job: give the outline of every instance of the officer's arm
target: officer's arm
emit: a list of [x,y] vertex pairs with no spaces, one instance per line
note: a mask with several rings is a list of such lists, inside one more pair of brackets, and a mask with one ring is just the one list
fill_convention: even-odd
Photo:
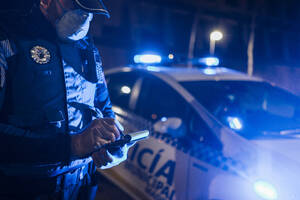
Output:
[[[102,64],[99,64],[98,67],[102,69],[98,69],[98,72],[101,72],[101,79],[97,84],[96,88],[95,101],[94,103],[97,108],[100,109],[104,116],[104,117],[115,118],[115,115],[113,111],[112,110],[112,106],[108,91],[107,86],[102,68]],[[99,54],[99,53],[97,49],[96,53]],[[100,58],[100,55],[97,56]],[[100,60],[99,62],[101,62]]]
[[110,100],[109,93],[107,88],[106,83],[100,84],[98,82],[96,90],[95,102],[95,106],[101,110],[104,116],[104,117],[115,118],[115,114],[114,113],[112,110],[112,105]]
[[[39,162],[37,163],[46,162],[60,162],[67,161],[70,156],[70,137],[67,135],[57,135],[54,133],[38,133],[23,129],[12,126],[8,124],[3,123],[3,119],[0,122],[0,163],[28,163]],[[0,81],[0,114],[3,109],[3,103],[5,99],[7,87],[6,74],[8,69],[7,62],[7,58],[13,55],[14,53],[8,40],[3,37],[0,31],[0,68],[1,72]],[[42,135],[45,137],[40,137]]]

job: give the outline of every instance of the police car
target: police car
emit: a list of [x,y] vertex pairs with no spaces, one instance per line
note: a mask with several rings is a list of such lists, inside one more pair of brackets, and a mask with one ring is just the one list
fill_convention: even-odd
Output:
[[127,161],[112,169],[100,171],[107,177],[135,199],[196,200],[208,199],[213,200],[265,200],[280,199],[285,200],[300,199],[300,101],[299,97],[293,95],[265,81],[236,71],[221,67],[193,68],[177,68],[147,65],[142,67],[137,66],[116,68],[106,72],[106,76],[113,107],[119,121],[124,125],[126,133],[149,129],[151,135],[148,140],[140,141],[130,150]]

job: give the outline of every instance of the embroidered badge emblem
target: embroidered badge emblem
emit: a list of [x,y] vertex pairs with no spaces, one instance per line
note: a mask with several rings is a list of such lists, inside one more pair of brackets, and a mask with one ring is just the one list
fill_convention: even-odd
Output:
[[31,56],[34,61],[39,64],[45,64],[49,63],[49,62],[51,58],[50,52],[45,48],[41,46],[35,46],[29,51],[31,52]]

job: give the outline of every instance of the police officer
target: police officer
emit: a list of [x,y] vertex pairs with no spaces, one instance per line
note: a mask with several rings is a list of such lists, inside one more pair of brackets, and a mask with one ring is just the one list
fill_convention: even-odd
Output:
[[116,126],[103,72],[100,56],[97,50],[88,34],[90,24],[95,14],[102,14],[109,17],[109,13],[101,0],[40,0],[27,15],[9,15],[1,16],[0,37],[0,157],[0,199],[93,199],[97,188],[96,166],[103,169],[114,166],[125,160],[129,146],[122,147],[117,156],[108,152],[102,145],[119,140],[121,127]]

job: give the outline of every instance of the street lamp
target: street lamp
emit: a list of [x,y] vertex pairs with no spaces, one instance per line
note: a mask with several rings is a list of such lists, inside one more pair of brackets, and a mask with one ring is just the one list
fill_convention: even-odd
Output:
[[213,55],[214,55],[215,51],[215,47],[216,41],[219,41],[223,39],[223,33],[217,30],[215,31],[213,31],[210,35],[210,54]]

